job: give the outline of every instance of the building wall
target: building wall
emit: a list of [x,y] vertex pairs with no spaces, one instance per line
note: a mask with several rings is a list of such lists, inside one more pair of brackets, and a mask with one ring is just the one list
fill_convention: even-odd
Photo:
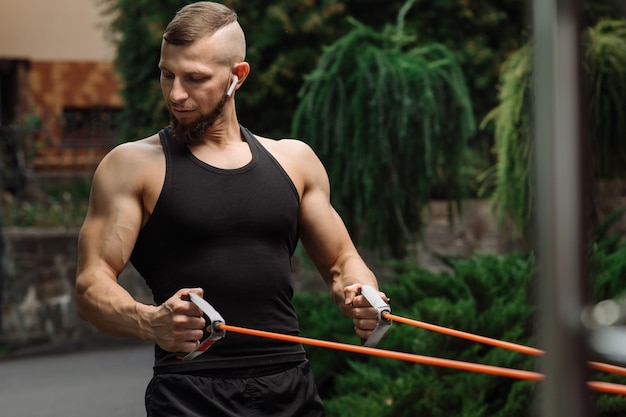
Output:
[[[115,47],[107,37],[106,26],[111,17],[104,15],[104,6],[102,0],[22,0],[0,2],[0,61],[11,63],[15,60],[28,63],[27,71],[19,73],[19,90],[20,103],[7,103],[20,109],[15,122],[25,126],[27,120],[39,120],[37,132],[23,134],[27,155],[31,156],[27,164],[36,171],[73,171],[77,169],[91,171],[116,141],[112,134],[94,135],[90,128],[88,136],[75,140],[77,128],[68,129],[68,114],[65,109],[71,108],[74,116],[90,115],[103,109],[118,109],[123,105],[120,97],[121,81],[114,68]],[[67,138],[67,131],[72,131],[72,138]],[[5,103],[13,98],[2,97]]]
[[105,25],[109,18],[102,16],[103,8],[100,0],[22,0],[18,1],[0,1],[0,57],[17,58],[24,58],[34,61],[112,61],[115,55],[115,47],[106,38]]
[[116,74],[112,61],[32,61],[28,80],[31,112],[37,116],[45,126],[45,132],[37,137],[38,144],[34,147],[39,150],[31,162],[34,169],[54,170],[73,169],[77,168],[92,170],[116,142],[112,134],[99,137],[97,135],[85,138],[78,143],[74,138],[68,138],[64,124],[69,123],[64,110],[68,108],[79,109],[119,108],[123,105],[119,93],[121,86],[120,77]]
[[118,94],[119,80],[111,62],[95,61],[86,62],[76,61],[33,61],[29,73],[29,83],[33,102],[40,106],[50,110],[59,111],[65,106],[77,107],[106,106],[118,107],[122,104]]

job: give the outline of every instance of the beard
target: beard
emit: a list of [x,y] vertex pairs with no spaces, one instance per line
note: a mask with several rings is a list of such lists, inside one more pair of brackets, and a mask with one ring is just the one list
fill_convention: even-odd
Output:
[[222,115],[224,107],[228,97],[225,94],[220,100],[212,112],[206,115],[201,116],[197,119],[187,124],[180,122],[170,111],[169,113],[173,134],[179,143],[186,146],[190,146],[197,145],[201,143],[204,135],[215,123],[218,118]]

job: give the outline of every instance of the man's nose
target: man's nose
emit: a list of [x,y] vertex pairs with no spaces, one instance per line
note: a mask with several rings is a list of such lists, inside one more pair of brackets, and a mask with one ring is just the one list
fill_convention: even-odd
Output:
[[172,83],[172,87],[169,93],[169,97],[171,102],[178,103],[185,101],[188,97],[188,93],[182,84],[179,78],[175,78]]

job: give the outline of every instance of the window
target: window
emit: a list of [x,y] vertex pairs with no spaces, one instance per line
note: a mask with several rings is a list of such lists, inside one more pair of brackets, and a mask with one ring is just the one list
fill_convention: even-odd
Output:
[[115,120],[119,110],[118,108],[108,107],[91,107],[87,108],[69,107],[64,108],[62,122],[62,142],[64,146],[97,148],[102,147],[110,147],[114,144],[115,138]]

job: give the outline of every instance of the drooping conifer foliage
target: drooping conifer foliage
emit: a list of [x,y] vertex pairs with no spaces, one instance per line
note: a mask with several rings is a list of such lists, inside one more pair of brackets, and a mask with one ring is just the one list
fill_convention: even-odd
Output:
[[589,96],[591,100],[590,109],[591,113],[590,120],[592,132],[592,146],[594,162],[593,167],[596,175],[602,178],[619,178],[626,175],[626,167],[624,163],[626,159],[626,20],[601,19],[595,26],[588,29],[584,35],[584,60],[589,79]]
[[[584,93],[589,129],[586,146],[590,150],[591,171],[595,180],[622,178],[626,175],[626,140],[626,24],[626,20],[601,18],[593,26],[586,28],[582,36],[582,51],[585,82],[588,88]],[[505,64],[501,76],[500,103],[486,118],[482,124],[493,122],[495,126],[495,150],[498,156],[496,175],[490,179],[495,184],[492,199],[501,221],[511,218],[521,236],[527,236],[534,204],[533,186],[531,176],[534,169],[533,140],[530,129],[532,105],[531,85],[532,67],[532,46],[530,43],[511,56]]]
[[502,70],[500,91],[499,95],[500,103],[497,108],[488,114],[481,125],[484,129],[486,124],[493,122],[495,126],[495,147],[498,157],[498,162],[492,169],[493,175],[485,177],[494,184],[486,183],[486,187],[494,186],[491,200],[501,227],[509,216],[513,219],[516,231],[524,231],[528,226],[533,208],[534,199],[531,195],[532,186],[530,177],[532,154],[532,137],[530,133],[530,98],[531,84],[530,73],[532,48],[525,46],[513,54],[505,63]]
[[421,210],[430,198],[435,187],[443,187],[448,197],[460,198],[463,194],[463,162],[468,150],[466,141],[475,131],[472,107],[463,74],[452,52],[439,43],[419,44],[402,33],[403,15],[412,4],[410,0],[400,12],[397,29],[380,32],[355,21],[353,30],[326,48],[316,68],[307,78],[300,93],[301,102],[295,113],[293,128],[295,135],[309,142],[327,167],[333,188],[334,204],[357,239],[371,246],[388,246],[394,255],[402,255],[405,243],[413,241],[420,228]]

